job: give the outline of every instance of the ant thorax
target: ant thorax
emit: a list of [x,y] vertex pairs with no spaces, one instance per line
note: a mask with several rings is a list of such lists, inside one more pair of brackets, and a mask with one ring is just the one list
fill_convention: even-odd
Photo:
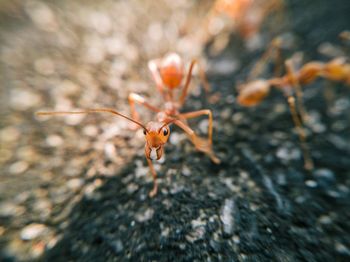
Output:
[[178,115],[179,113],[179,107],[178,103],[172,102],[166,102],[164,105],[165,112],[168,116],[171,115]]
[[160,122],[165,122],[167,120],[168,116],[165,112],[161,112],[157,113],[157,121]]

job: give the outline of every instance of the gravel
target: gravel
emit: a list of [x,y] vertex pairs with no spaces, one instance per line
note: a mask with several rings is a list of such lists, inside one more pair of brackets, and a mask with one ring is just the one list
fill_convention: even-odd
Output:
[[[336,36],[348,26],[347,15],[350,11],[347,0],[287,1],[284,23],[273,24],[273,16],[266,21],[259,36],[247,44],[235,32],[222,32],[219,53],[217,39],[204,45],[193,40],[211,1],[127,1],[65,1],[29,1],[0,5],[0,107],[1,111],[0,124],[0,261],[341,261],[348,261],[350,257],[350,192],[349,89],[343,85],[320,80],[306,87],[304,101],[309,117],[305,129],[315,168],[310,172],[303,170],[302,154],[285,99],[276,90],[257,108],[243,108],[237,105],[235,83],[243,81],[272,38],[279,32],[291,39],[282,54],[285,58],[297,51],[303,51],[305,60],[328,60],[331,55],[349,52]],[[77,108],[110,107],[129,115],[128,94],[133,91],[142,94],[154,105],[161,106],[160,98],[147,71],[147,61],[171,51],[178,51],[186,61],[198,56],[207,65],[212,89],[208,95],[201,92],[197,75],[192,85],[195,95],[189,97],[183,111],[210,108],[214,116],[214,149],[222,163],[217,166],[196,150],[179,128],[172,127],[170,140],[165,149],[165,158],[155,166],[159,176],[159,193],[154,199],[148,197],[152,182],[144,156],[143,131],[131,132],[126,120],[101,115],[46,118],[33,115],[37,110],[67,110]],[[196,131],[206,134],[208,123],[204,118],[191,120],[190,124]],[[150,112],[142,110],[142,121],[146,122],[154,117]],[[270,68],[264,74],[272,76]]]

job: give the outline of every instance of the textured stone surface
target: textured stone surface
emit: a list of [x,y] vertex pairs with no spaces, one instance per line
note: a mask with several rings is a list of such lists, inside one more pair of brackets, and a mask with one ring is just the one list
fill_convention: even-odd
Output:
[[[153,185],[143,153],[143,131],[132,132],[123,119],[95,115],[49,118],[36,118],[33,113],[40,109],[64,109],[98,107],[113,107],[129,115],[127,97],[130,92],[137,92],[145,96],[155,105],[162,105],[147,71],[147,60],[175,50],[183,54],[187,61],[201,51],[201,46],[192,45],[185,29],[187,24],[196,23],[205,12],[209,1],[201,1],[200,7],[193,1],[109,1],[67,1],[56,2],[16,1],[12,4],[0,4],[0,143],[0,261],[7,261],[304,261],[349,261],[350,251],[350,148],[349,89],[343,85],[320,80],[305,88],[305,105],[310,115],[306,130],[315,168],[311,173],[304,170],[300,148],[285,99],[277,90],[256,108],[241,108],[236,103],[235,81],[243,81],[274,35],[281,32],[290,39],[290,46],[283,51],[285,58],[297,51],[303,51],[306,60],[328,60],[332,54],[350,54],[337,37],[341,30],[349,28],[348,16],[350,7],[347,0],[288,1],[282,29],[267,21],[259,38],[253,43],[258,49],[251,51],[235,33],[231,35],[226,49],[215,57],[209,55],[209,79],[213,89],[207,97],[199,92],[197,80],[193,82],[194,95],[189,97],[183,111],[211,108],[214,114],[214,148],[223,163],[214,165],[206,156],[197,152],[180,130],[174,127],[162,162],[155,166],[159,174],[159,193],[153,200],[147,196]],[[197,132],[206,132],[206,119],[197,119],[190,122]],[[151,120],[152,114],[142,109],[142,121]],[[213,49],[209,43],[201,57],[210,54]]]

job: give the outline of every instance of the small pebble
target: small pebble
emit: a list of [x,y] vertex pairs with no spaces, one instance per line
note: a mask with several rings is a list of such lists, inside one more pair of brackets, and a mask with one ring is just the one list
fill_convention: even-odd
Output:
[[323,215],[319,217],[319,221],[321,224],[328,225],[332,223],[332,221],[331,217],[330,217],[326,215]]
[[29,16],[37,27],[45,31],[52,32],[57,31],[58,27],[58,23],[57,23],[55,15],[48,5],[45,4],[40,2],[31,1],[29,2],[28,2],[26,6],[26,10],[29,15]]
[[334,190],[327,190],[326,193],[328,196],[335,198],[339,198],[341,195],[341,193]]
[[137,213],[135,216],[136,221],[140,222],[141,223],[145,222],[151,219],[152,219],[152,218],[154,214],[154,209],[150,208],[147,209],[143,212]]
[[233,215],[235,204],[234,200],[232,199],[226,199],[222,208],[220,216],[220,220],[222,221],[223,225],[223,230],[227,235],[231,235],[233,233],[234,227],[234,220]]
[[19,110],[23,111],[33,107],[41,103],[41,96],[27,89],[13,88],[10,92],[10,97],[9,101],[11,105],[15,110]]
[[92,125],[88,125],[84,127],[83,128],[83,133],[88,136],[93,137],[97,136],[98,134],[98,128],[96,126]]
[[198,127],[201,133],[206,134],[208,131],[208,127],[209,123],[208,119],[204,119],[200,121],[198,125]]
[[45,225],[41,224],[30,224],[21,230],[20,235],[21,239],[24,240],[32,240],[37,238],[45,234],[48,230],[48,229]]
[[114,144],[110,142],[106,142],[104,146],[104,151],[107,158],[111,160],[115,159],[117,156],[117,152]]
[[16,128],[12,126],[8,126],[10,127],[6,127],[0,130],[0,141],[3,143],[7,143],[14,142],[18,140],[20,136],[20,133],[17,128]]
[[185,176],[190,176],[191,175],[191,171],[188,166],[184,165],[186,166],[183,166],[181,174]]
[[185,237],[188,242],[193,243],[198,240],[203,239],[206,232],[205,225],[206,227],[206,222],[199,218],[195,220],[193,220],[191,221],[192,229],[192,231],[187,235]]
[[184,135],[179,134],[181,133],[176,132],[172,132],[169,139],[170,143],[174,145],[177,145],[185,138]]
[[6,202],[2,202],[0,205],[0,217],[18,216],[23,214],[25,210],[24,209],[23,207],[19,206],[14,203],[8,201]]
[[317,182],[313,180],[309,180],[305,181],[305,183],[308,187],[313,188],[317,187]]
[[233,241],[235,244],[239,244],[240,242],[240,237],[238,235],[234,235],[233,237]]
[[335,244],[335,248],[338,253],[348,256],[350,256],[350,249],[347,247],[342,243],[336,242]]
[[221,112],[220,116],[222,120],[228,120],[230,117],[231,119],[232,113],[230,108],[227,108],[225,109]]
[[49,135],[46,140],[46,143],[51,147],[57,147],[61,145],[62,145],[63,141],[62,137],[57,135]]
[[322,54],[323,55],[327,56],[331,58],[345,56],[344,52],[343,51],[340,47],[335,45],[328,42],[327,42],[320,44],[320,46],[318,48],[318,52]]
[[170,228],[169,227],[165,227],[161,232],[161,236],[167,238],[168,237],[170,232]]
[[288,161],[300,159],[301,155],[301,151],[299,149],[295,148],[279,147],[276,153],[276,156],[281,159],[290,162]]
[[27,162],[21,161],[20,161],[13,163],[9,168],[9,172],[12,174],[19,174],[23,173],[28,169],[29,165]]
[[74,178],[69,180],[68,179],[67,184],[68,188],[75,191],[80,190],[84,183],[84,180],[80,178]]
[[334,181],[335,177],[334,176],[334,172],[328,169],[324,168],[322,169],[318,169],[314,171],[314,175],[318,178],[321,178],[326,179],[332,181]]
[[229,58],[231,59],[222,59],[215,62],[212,62],[210,63],[208,72],[211,74],[222,75],[226,75],[234,73],[240,66],[240,61],[234,58]]
[[138,190],[139,188],[139,187],[137,184],[133,183],[128,183],[127,185],[127,189],[126,187],[128,193],[131,194],[132,194]]
[[113,249],[116,253],[120,253],[124,250],[124,246],[122,241],[119,239],[113,241],[109,244],[113,247]]

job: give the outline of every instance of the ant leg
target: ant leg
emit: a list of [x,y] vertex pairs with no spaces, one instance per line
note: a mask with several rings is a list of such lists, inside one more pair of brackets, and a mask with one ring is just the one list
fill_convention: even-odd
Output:
[[157,175],[154,169],[152,161],[146,157],[148,163],[153,179],[153,188],[150,192],[149,195],[150,197],[154,197],[157,193],[158,188],[157,179]]
[[290,59],[288,59],[285,63],[287,74],[290,80],[293,87],[295,87],[295,91],[296,97],[297,98],[296,105],[299,111],[301,120],[304,123],[307,119],[308,118],[307,115],[305,108],[303,104],[303,94],[302,89],[300,85],[299,81],[296,75],[295,71],[293,67],[293,61]]
[[213,119],[211,110],[207,110],[209,109],[205,110],[201,110],[187,113],[180,114],[180,118],[181,117],[185,119],[195,118],[200,116],[203,115],[207,115],[208,117],[209,124],[208,125],[208,144],[211,145],[212,145],[212,135],[213,123]]
[[306,137],[305,132],[302,126],[302,123],[300,119],[297,114],[295,103],[295,98],[291,95],[290,94],[287,98],[288,103],[290,108],[293,121],[295,126],[296,126],[298,134],[301,147],[303,152],[304,162],[304,166],[306,170],[312,170],[314,166],[313,162],[311,158],[309,150],[306,143]]
[[175,124],[185,131],[196,148],[197,150],[202,152],[208,155],[215,164],[219,164],[221,162],[215,155],[212,149],[212,146],[211,141],[209,142],[197,136],[193,130],[186,124],[183,121],[179,120],[175,120],[174,123]]
[[[137,121],[139,121],[140,118],[138,112],[137,112],[135,107],[135,103],[139,104],[149,109],[154,112],[158,112],[162,111],[148,103],[145,98],[135,93],[130,93],[128,97],[128,99],[131,111],[132,118]],[[136,126],[131,127],[136,130],[137,126]]]
[[160,62],[160,59],[153,59],[155,60],[150,60],[148,63],[148,67],[151,73],[153,79],[159,92],[162,96],[165,101],[169,101],[170,99],[169,95],[164,91],[164,87],[163,82],[159,73],[159,70],[158,70]]
[[211,88],[210,87],[209,81],[208,80],[206,76],[206,74],[202,66],[200,65],[202,64],[197,63],[197,64],[199,71],[199,76],[204,89],[206,93],[207,94],[208,94]]
[[277,37],[273,39],[265,53],[263,53],[262,57],[257,61],[250,73],[248,77],[248,81],[250,81],[256,79],[264,70],[266,66],[266,65],[271,58],[275,60],[276,65],[274,71],[277,76],[280,73],[281,69],[280,63],[281,61],[281,51],[282,39],[279,37]]
[[191,62],[186,78],[185,84],[181,95],[179,99],[179,100],[180,105],[183,105],[187,96],[189,87],[191,80],[193,68],[196,63],[198,65],[200,78],[204,88],[204,89],[207,94],[210,90],[210,86],[203,69],[195,58]]

